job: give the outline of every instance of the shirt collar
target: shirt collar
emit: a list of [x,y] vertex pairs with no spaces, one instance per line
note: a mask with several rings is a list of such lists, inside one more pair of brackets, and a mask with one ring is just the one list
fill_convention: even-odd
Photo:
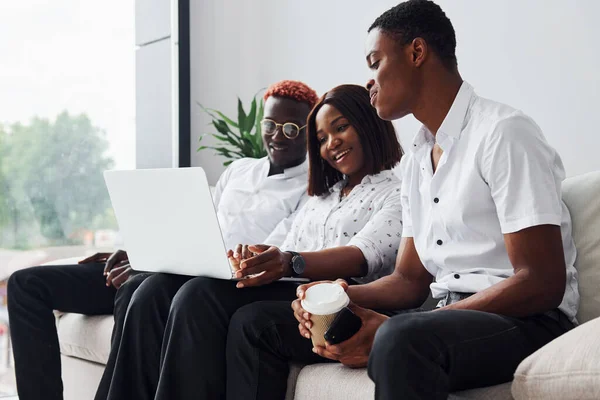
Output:
[[[377,174],[373,175],[367,175],[362,179],[360,184],[377,184],[392,178],[395,173],[391,170],[384,170]],[[347,177],[343,177],[345,178],[337,182],[330,190],[330,192],[339,192],[345,185],[347,181]]]
[[[437,134],[439,143],[445,137],[455,139],[459,139],[464,125],[466,115],[474,95],[473,87],[464,80],[455,98],[451,107],[438,130]],[[413,140],[412,150],[415,151],[423,145],[432,141],[435,139],[434,135],[423,125]]]
[[[294,167],[284,169],[283,174],[278,174],[270,176],[269,178],[284,179],[289,179],[297,177],[302,175],[306,175],[308,171],[308,157],[304,162]],[[264,161],[266,172],[267,175],[270,167],[270,162],[268,156],[261,159]]]
[[307,157],[304,162],[294,167],[289,168],[284,170],[284,175],[287,179],[296,177],[307,173],[308,171],[308,157]]
[[373,175],[369,175],[365,176],[361,182],[361,184],[365,184],[369,183],[373,184],[377,184],[389,179],[391,179],[394,174],[392,170],[387,169],[389,170],[384,170],[377,174]]

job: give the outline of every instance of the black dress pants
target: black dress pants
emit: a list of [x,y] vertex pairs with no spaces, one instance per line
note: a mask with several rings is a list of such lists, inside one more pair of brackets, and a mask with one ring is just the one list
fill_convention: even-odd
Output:
[[61,400],[63,396],[63,387],[61,375],[60,351],[53,310],[91,315],[112,314],[116,289],[106,286],[103,272],[105,263],[93,264],[33,267],[13,273],[8,282],[8,308],[18,394],[20,400]]
[[99,393],[106,392],[109,400],[144,400],[207,399],[216,400],[225,398],[226,378],[225,352],[230,318],[242,306],[262,300],[284,300],[289,305],[296,296],[297,284],[292,282],[276,282],[262,287],[237,289],[236,282],[199,277],[189,277],[165,274],[155,274],[139,283],[134,280],[125,284],[119,291],[128,285],[140,283],[133,292],[125,316],[119,343],[114,343],[109,364],[113,370],[104,373],[112,378],[103,380]]
[[[525,318],[514,318],[477,311],[440,310],[434,311],[401,313],[390,318],[377,331],[368,363],[368,373],[376,387],[375,399],[409,399],[446,400],[449,394],[454,391],[499,384],[510,381],[518,365],[523,359],[573,326],[564,314],[558,310]],[[231,320],[227,345],[227,400],[251,399],[280,400],[285,397],[289,361],[307,364],[329,361],[313,354],[311,341],[300,336],[289,302],[259,302],[240,308]]]

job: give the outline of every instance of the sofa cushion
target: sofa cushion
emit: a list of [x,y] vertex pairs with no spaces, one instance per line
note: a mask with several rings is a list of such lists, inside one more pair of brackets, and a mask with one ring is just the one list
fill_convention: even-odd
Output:
[[600,316],[600,267],[600,170],[567,179],[563,183],[563,199],[570,211],[573,227],[573,237],[577,250],[576,268],[578,272],[578,278],[579,290],[581,298],[579,311],[577,317],[579,322],[585,322]]
[[[300,372],[296,384],[294,400],[334,399],[359,400],[374,398],[374,385],[367,374],[366,369],[354,369],[348,368],[338,363],[318,364],[304,367]],[[455,400],[511,400],[510,383],[500,385],[454,393],[448,399]]]
[[110,350],[110,346],[113,323],[113,316],[109,315],[105,316],[87,316],[79,314],[72,314],[68,313],[60,316],[57,320],[57,327],[61,352],[63,355],[75,357],[102,364],[106,364]]
[[576,328],[554,340],[525,359],[519,366],[515,374],[512,390],[515,399],[554,399],[558,400],[579,399],[600,399],[600,334],[600,318],[596,318]]

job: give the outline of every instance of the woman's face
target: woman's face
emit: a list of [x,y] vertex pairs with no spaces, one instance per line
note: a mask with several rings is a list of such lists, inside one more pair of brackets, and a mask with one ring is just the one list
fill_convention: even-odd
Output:
[[349,177],[350,181],[360,181],[366,174],[365,158],[360,138],[355,129],[349,122],[336,108],[328,104],[324,104],[320,109],[315,117],[316,127],[316,134],[320,149],[320,156],[333,168]]

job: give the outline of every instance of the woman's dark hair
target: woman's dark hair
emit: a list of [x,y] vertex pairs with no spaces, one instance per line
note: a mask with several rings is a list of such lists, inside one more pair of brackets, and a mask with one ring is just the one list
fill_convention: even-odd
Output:
[[319,100],[308,116],[307,125],[307,140],[309,163],[309,173],[308,194],[312,196],[318,196],[329,193],[330,188],[343,178],[343,174],[329,165],[320,155],[320,144],[317,138],[316,116],[323,105],[328,104],[336,108],[348,121],[358,134],[364,153],[364,159],[367,164],[367,173],[373,175],[392,168],[398,164],[402,156],[403,151],[397,139],[395,130],[391,122],[382,120],[370,103],[370,95],[366,88],[356,85],[340,85],[325,93]]

